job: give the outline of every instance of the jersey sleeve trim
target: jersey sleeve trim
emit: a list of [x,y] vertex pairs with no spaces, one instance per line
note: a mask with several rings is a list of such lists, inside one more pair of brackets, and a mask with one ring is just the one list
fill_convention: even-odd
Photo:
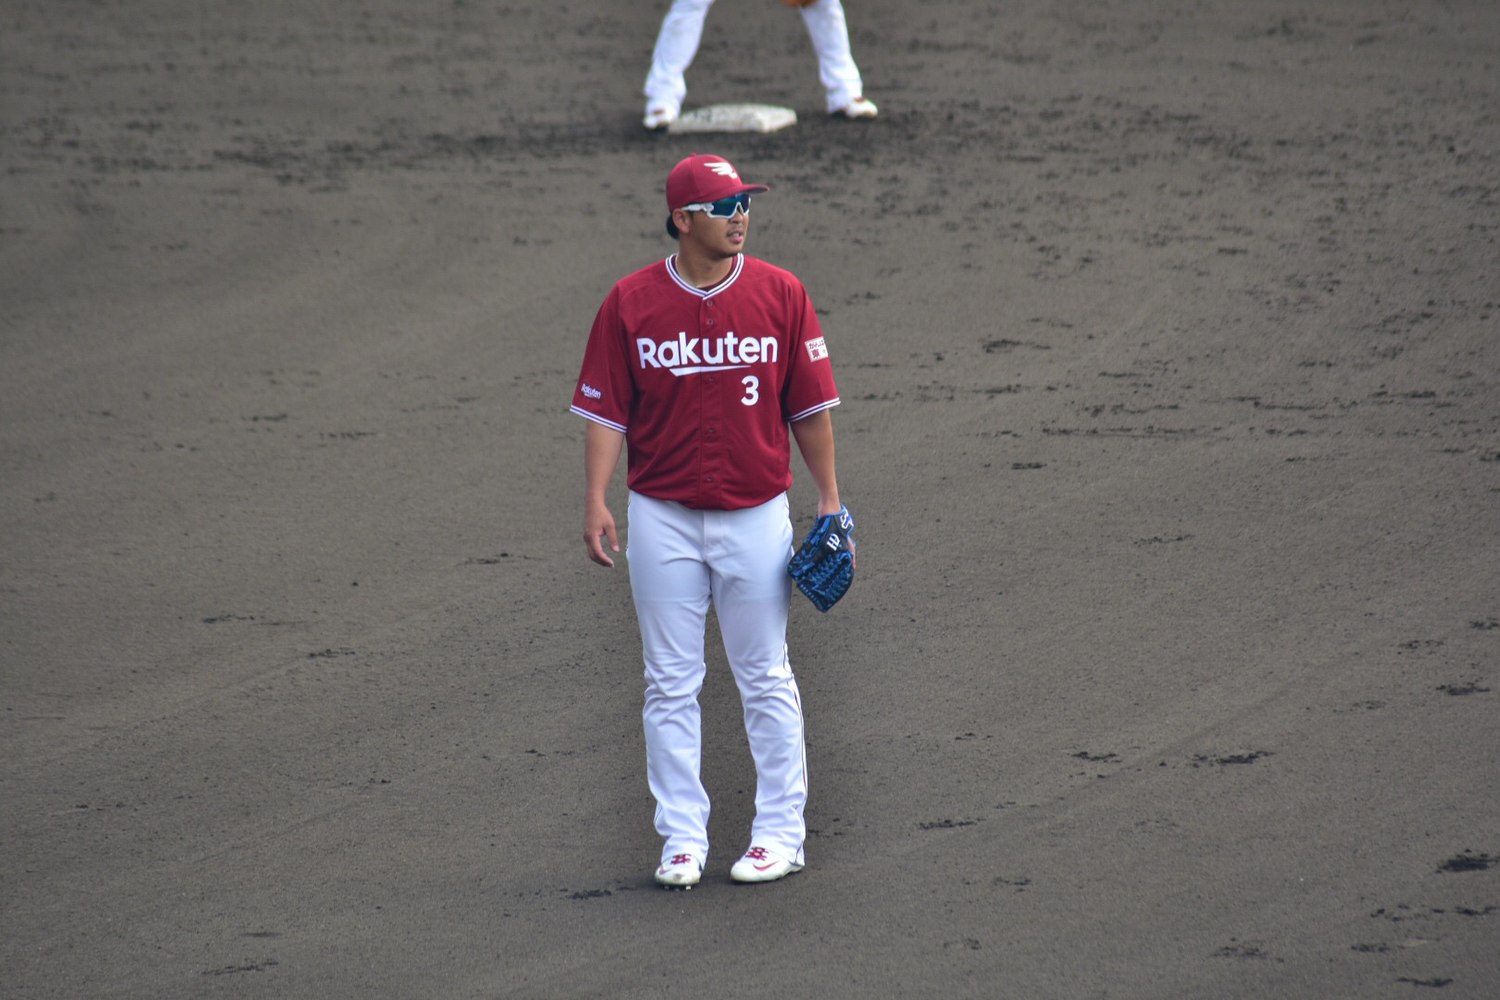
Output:
[[805,409],[798,413],[788,418],[788,423],[793,423],[815,414],[831,408],[840,404],[840,398],[836,397],[830,400]]
[[574,405],[570,407],[570,412],[617,431],[623,434],[628,432],[628,428],[621,424],[612,421]]

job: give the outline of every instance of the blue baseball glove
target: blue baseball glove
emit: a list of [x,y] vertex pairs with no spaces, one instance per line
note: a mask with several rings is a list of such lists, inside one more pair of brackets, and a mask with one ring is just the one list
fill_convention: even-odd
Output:
[[826,612],[845,594],[852,582],[854,569],[854,519],[846,507],[841,507],[839,513],[820,516],[789,563],[788,572],[804,595],[822,612]]

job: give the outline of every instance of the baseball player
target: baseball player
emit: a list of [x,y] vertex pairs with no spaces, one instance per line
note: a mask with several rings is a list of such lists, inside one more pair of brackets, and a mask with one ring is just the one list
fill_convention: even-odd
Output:
[[698,883],[710,850],[706,831],[711,802],[700,780],[700,709],[707,610],[712,603],[742,702],[744,724],[757,774],[756,811],[748,848],[729,873],[736,882],[770,882],[803,868],[807,781],[802,710],[785,640],[791,583],[786,566],[794,543],[786,493],[792,481],[789,440],[794,437],[818,491],[819,515],[840,511],[830,409],[840,402],[819,322],[802,283],[789,272],[744,254],[752,196],[769,188],[745,183],[727,159],[695,154],[675,164],[666,181],[667,231],[677,240],[677,252],[618,281],[603,302],[591,329],[570,410],[586,419],[584,540],[591,560],[609,568],[619,547],[616,523],[605,498],[623,447],[628,452],[628,568],[643,647],[645,690],[643,713],[649,787],[656,802],[655,825],[665,844],[654,878],[663,886],[686,888]]
[[[685,73],[697,53],[707,13],[714,0],[674,0],[663,20],[653,51],[652,62],[645,84],[646,110],[643,126],[652,130],[664,128],[679,117],[686,92]],[[861,74],[853,58],[841,0],[782,0],[783,5],[799,8],[818,60],[820,81],[825,89],[827,112],[853,119],[873,118],[879,113],[875,103],[864,98]]]

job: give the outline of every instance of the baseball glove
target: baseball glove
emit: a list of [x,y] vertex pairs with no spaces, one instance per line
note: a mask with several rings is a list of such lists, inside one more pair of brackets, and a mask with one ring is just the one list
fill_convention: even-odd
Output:
[[819,517],[788,565],[788,572],[804,595],[822,612],[827,612],[847,591],[853,580],[855,543],[853,518],[845,505],[837,514],[829,514]]

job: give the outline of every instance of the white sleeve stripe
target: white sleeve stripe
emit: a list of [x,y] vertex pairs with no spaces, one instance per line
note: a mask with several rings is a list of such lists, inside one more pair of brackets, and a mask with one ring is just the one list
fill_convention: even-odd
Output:
[[833,407],[839,405],[841,401],[837,396],[831,400],[806,409],[788,418],[788,423],[792,423]]
[[582,409],[575,405],[570,407],[570,412],[602,425],[623,433],[629,432],[626,426],[619,424]]

